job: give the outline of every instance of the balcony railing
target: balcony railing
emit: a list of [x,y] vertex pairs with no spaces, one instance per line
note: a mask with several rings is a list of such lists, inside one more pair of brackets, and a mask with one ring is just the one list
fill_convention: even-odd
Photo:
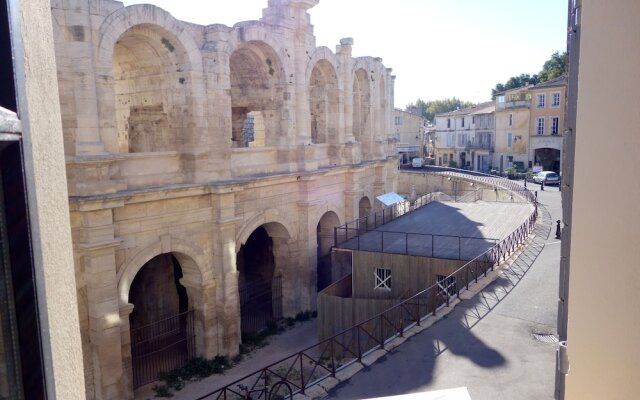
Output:
[[476,142],[468,141],[466,147],[464,147],[468,150],[486,150],[493,151],[494,147],[493,143],[481,142]]

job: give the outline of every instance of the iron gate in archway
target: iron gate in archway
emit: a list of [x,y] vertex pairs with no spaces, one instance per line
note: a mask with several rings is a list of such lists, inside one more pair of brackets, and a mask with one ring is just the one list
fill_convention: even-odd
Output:
[[277,321],[282,319],[282,275],[274,275],[270,283],[260,280],[256,280],[245,283],[239,287],[240,302],[241,310],[241,330],[242,334],[251,334],[259,332],[266,327],[269,321]]
[[158,374],[167,371],[184,366],[190,359],[195,358],[195,339],[193,315],[193,309],[163,319],[139,328],[131,329],[131,340],[133,383],[134,389],[151,382],[158,380]]

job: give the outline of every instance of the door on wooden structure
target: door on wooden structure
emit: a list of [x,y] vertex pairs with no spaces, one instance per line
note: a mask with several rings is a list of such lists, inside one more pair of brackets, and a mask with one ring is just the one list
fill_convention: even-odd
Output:
[[134,389],[158,379],[158,374],[183,366],[191,359],[195,357],[195,335],[193,327],[193,312],[188,309],[188,298],[186,288],[180,284],[179,280],[182,276],[182,270],[176,258],[171,254],[162,254],[151,259],[141,268],[132,283],[129,295],[129,302],[135,306],[130,316],[130,329],[132,360],[133,384]]

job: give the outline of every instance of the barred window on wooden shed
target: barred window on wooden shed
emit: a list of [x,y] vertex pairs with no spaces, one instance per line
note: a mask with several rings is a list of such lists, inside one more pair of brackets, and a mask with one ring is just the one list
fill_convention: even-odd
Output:
[[379,268],[375,268],[375,285],[374,289],[378,289],[391,290],[391,269]]

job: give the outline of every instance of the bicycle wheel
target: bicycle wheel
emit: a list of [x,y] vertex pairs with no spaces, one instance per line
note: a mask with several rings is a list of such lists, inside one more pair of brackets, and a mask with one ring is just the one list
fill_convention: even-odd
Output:
[[283,381],[279,381],[279,382],[274,383],[269,392],[269,396],[268,400],[279,400],[292,399],[293,394],[291,386],[287,382]]

